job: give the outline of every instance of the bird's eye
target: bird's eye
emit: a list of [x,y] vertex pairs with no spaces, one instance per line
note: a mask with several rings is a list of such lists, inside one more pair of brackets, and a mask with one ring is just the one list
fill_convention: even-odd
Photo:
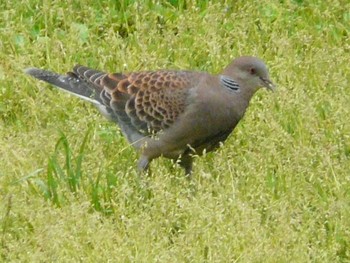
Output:
[[250,68],[249,70],[250,74],[254,75],[255,73],[256,75],[256,71],[255,68]]

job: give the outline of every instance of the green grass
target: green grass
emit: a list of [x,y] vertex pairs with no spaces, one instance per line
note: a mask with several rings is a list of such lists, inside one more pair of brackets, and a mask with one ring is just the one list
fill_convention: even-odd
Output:
[[[350,5],[348,1],[185,1],[44,1],[24,0],[20,2],[4,0],[0,4],[0,261],[9,262],[350,262],[350,69]],[[140,178],[135,169],[137,155],[127,143],[116,126],[103,119],[94,107],[31,78],[21,71],[30,65],[65,73],[77,63],[113,72],[165,68],[202,70],[217,73],[235,57],[246,54],[259,56],[268,63],[273,81],[279,86],[275,95],[262,90],[255,96],[245,117],[221,149],[196,160],[194,181],[188,182],[180,168],[163,158],[152,163],[152,177]]]

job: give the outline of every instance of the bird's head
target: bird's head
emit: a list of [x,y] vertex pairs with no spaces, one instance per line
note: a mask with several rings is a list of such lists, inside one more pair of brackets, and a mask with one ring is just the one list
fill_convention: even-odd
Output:
[[264,87],[271,91],[275,91],[276,87],[270,79],[268,70],[264,62],[260,59],[255,57],[249,56],[243,56],[238,58],[237,58],[224,70],[223,74],[230,76],[235,80],[242,83],[246,86],[254,90],[256,90],[261,87]]

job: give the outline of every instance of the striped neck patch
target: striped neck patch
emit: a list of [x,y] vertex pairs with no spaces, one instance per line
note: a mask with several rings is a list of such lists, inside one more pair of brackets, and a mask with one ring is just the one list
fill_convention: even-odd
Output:
[[220,76],[220,80],[224,87],[228,88],[229,89],[237,92],[238,90],[239,92],[240,87],[238,83],[232,79],[226,76],[222,75]]

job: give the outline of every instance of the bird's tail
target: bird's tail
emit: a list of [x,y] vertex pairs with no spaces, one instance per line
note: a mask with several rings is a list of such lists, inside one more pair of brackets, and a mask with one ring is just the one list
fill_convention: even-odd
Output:
[[[49,83],[63,90],[81,98],[92,103],[100,105],[102,103],[100,96],[102,89],[94,80],[98,80],[107,74],[106,73],[94,70],[85,67],[79,66],[75,66],[73,72],[69,72],[65,75],[61,75],[54,72],[49,71],[36,68],[26,68],[24,72],[38,79]],[[80,72],[81,70],[83,74],[81,76]]]
[[145,140],[145,136],[136,129],[131,123],[129,118],[125,112],[117,112],[110,107],[110,95],[105,92],[102,81],[107,74],[106,73],[91,69],[87,67],[77,65],[74,67],[72,72],[69,72],[65,75],[61,75],[53,72],[35,68],[28,68],[24,72],[40,80],[42,80],[56,86],[62,90],[79,97],[94,104],[106,118],[119,124],[123,133],[135,148],[141,148]]

